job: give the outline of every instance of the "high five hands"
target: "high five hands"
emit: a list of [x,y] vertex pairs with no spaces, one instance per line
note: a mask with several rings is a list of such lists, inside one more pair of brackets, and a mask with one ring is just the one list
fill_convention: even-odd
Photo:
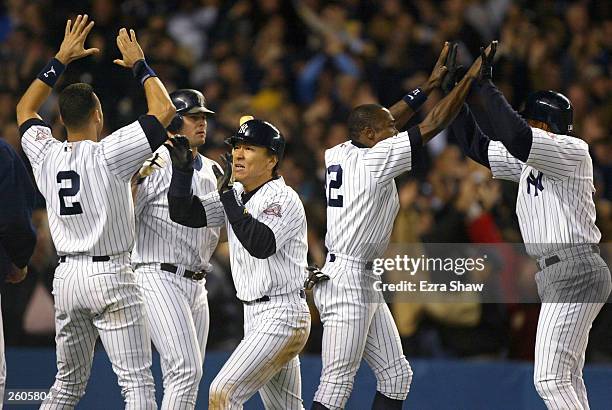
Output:
[[88,22],[88,15],[78,15],[73,25],[71,20],[68,20],[66,24],[64,38],[61,44],[58,52],[55,57],[58,60],[63,64],[66,65],[75,60],[98,53],[100,50],[97,48],[91,48],[85,49],[84,44],[87,37],[94,25],[93,21]]

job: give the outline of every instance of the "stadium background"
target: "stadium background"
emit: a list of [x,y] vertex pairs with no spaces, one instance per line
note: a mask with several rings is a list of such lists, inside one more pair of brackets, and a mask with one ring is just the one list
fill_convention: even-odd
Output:
[[[224,149],[223,139],[236,129],[239,117],[247,113],[277,124],[289,142],[280,173],[300,195],[307,211],[309,227],[309,260],[320,264],[324,259],[325,212],[323,150],[347,139],[346,118],[352,106],[373,101],[389,106],[426,80],[445,39],[460,41],[460,62],[468,67],[483,45],[494,39],[501,40],[493,78],[517,110],[528,93],[538,88],[563,91],[573,102],[575,133],[588,142],[594,163],[598,222],[603,242],[612,242],[612,3],[604,1],[412,0],[356,1],[213,1],[96,0],[87,2],[7,0],[0,8],[0,135],[22,154],[14,115],[17,99],[59,46],[67,17],[86,11],[96,23],[87,43],[100,49],[101,54],[71,63],[56,89],[81,80],[93,84],[105,112],[105,131],[109,132],[129,122],[145,111],[144,94],[129,72],[111,63],[119,54],[114,41],[119,27],[135,28],[148,60],[169,90],[188,87],[202,90],[217,115],[209,119],[207,143],[202,152],[215,160]],[[521,242],[514,210],[515,186],[490,179],[488,170],[462,157],[450,133],[443,132],[428,145],[427,153],[410,174],[397,180],[401,206],[391,241],[399,243],[440,242],[444,243]],[[521,374],[521,385],[535,395],[528,366],[514,362],[532,360],[538,306],[534,304],[473,304],[458,309],[452,304],[396,304],[392,306],[409,360],[424,359],[423,366],[461,364],[455,371],[468,371],[483,360]],[[41,354],[52,358],[47,379],[50,386],[53,376],[53,316],[50,289],[56,258],[49,234],[43,200],[33,217],[39,240],[30,265],[28,278],[20,285],[4,285],[2,301],[8,361],[8,387],[26,387],[13,384],[30,371],[29,365],[45,361],[26,359]],[[241,338],[241,305],[236,301],[229,273],[227,247],[221,244],[214,258],[215,271],[207,280],[211,310],[211,326],[208,351],[230,352]],[[612,386],[612,309],[607,304],[593,325],[586,366],[603,363],[600,375]],[[531,260],[520,257],[504,261],[506,277],[529,285],[536,269]],[[54,94],[40,112],[57,137],[63,137]],[[313,310],[313,328],[305,354],[319,355],[321,327]],[[367,384],[353,394],[363,394],[368,404],[374,388]],[[421,112],[426,113],[442,95],[433,92]],[[305,393],[314,389],[318,375],[304,381]],[[212,379],[206,360],[205,379]],[[226,356],[211,354],[213,362]]]

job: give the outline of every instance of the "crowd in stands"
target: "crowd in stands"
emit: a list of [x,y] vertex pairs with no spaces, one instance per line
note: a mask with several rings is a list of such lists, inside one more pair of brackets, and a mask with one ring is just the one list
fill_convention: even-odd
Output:
[[[414,0],[349,0],[329,1],[307,0],[192,0],[170,1],[144,0],[92,0],[87,2],[8,0],[0,9],[0,135],[22,153],[15,118],[15,103],[38,72],[57,51],[67,17],[86,11],[95,22],[88,44],[101,52],[70,65],[56,89],[78,81],[91,83],[104,106],[106,134],[132,121],[145,111],[144,93],[129,71],[112,64],[119,54],[114,38],[121,27],[134,28],[148,61],[170,91],[180,88],[199,88],[216,114],[208,119],[208,141],[202,152],[215,160],[226,148],[222,141],[236,130],[240,116],[249,114],[277,125],[289,143],[280,173],[299,194],[306,209],[309,226],[309,262],[321,265],[325,259],[325,231],[324,150],[347,140],[346,120],[352,107],[373,101],[389,107],[426,80],[446,39],[459,42],[459,61],[468,68],[481,47],[496,38],[499,42],[493,80],[517,111],[530,91],[549,88],[566,94],[574,104],[574,134],[589,143],[595,174],[597,221],[604,242],[612,242],[612,5],[606,1]],[[436,136],[410,174],[396,179],[401,205],[392,238],[393,243],[521,243],[515,212],[516,186],[491,179],[488,170],[463,157],[450,131]],[[538,312],[537,304],[441,304],[414,303],[392,305],[407,356],[531,359]],[[37,283],[50,288],[56,257],[50,238],[43,200],[33,218],[39,238],[28,278],[22,285],[5,286],[2,297],[7,344],[51,343],[53,333],[33,339],[24,329],[22,318]],[[241,306],[235,299],[223,244],[215,259],[215,273],[208,278],[212,322],[209,348],[231,349],[241,337]],[[612,310],[606,305],[591,332],[590,361],[612,361]],[[525,257],[505,261],[506,279],[532,285],[537,266]],[[64,137],[54,93],[40,113],[58,139]],[[434,91],[408,126],[416,124],[443,95]],[[314,319],[308,351],[320,350],[320,325]]]

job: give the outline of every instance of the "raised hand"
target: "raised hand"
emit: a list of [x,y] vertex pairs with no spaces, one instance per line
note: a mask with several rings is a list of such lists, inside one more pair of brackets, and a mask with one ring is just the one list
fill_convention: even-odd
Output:
[[193,156],[187,137],[180,135],[176,135],[175,137],[171,138],[164,144],[169,151],[173,167],[183,172],[193,172]]
[[212,168],[215,175],[217,179],[217,188],[220,194],[222,194],[232,189],[233,187],[233,180],[232,176],[233,172],[233,159],[232,154],[226,153],[219,158],[221,159],[223,168],[223,172],[214,164]]
[[426,84],[422,88],[427,94],[432,90],[440,86],[442,81],[445,76],[447,72],[447,64],[445,64],[447,57],[449,53],[449,43],[445,42],[444,46]]
[[463,68],[460,64],[458,67],[456,60],[458,48],[458,43],[452,43],[445,64],[447,68],[447,72],[444,77],[442,81],[440,86],[444,93],[447,94],[449,93],[458,81],[459,75]]
[[499,41],[493,41],[484,51],[481,56],[476,59],[466,74],[466,77],[474,79],[479,79],[481,74],[481,70],[483,61],[483,56],[486,61],[493,51],[493,55]]
[[480,48],[481,53],[481,57],[482,63],[480,72],[479,81],[488,80],[492,80],[493,61],[496,51],[497,45],[497,41],[493,41],[490,45],[490,49],[487,55],[483,47]]
[[74,23],[70,20],[67,21],[65,29],[65,35],[58,52],[55,57],[58,60],[63,64],[66,65],[73,61],[99,52],[99,48],[93,48],[85,49],[84,44],[87,37],[94,25],[93,21],[88,22],[88,15],[78,15]]
[[145,58],[142,50],[137,40],[135,31],[131,28],[129,32],[125,28],[121,28],[116,39],[117,45],[122,55],[122,59],[114,59],[114,63],[126,68],[132,68],[136,62]]

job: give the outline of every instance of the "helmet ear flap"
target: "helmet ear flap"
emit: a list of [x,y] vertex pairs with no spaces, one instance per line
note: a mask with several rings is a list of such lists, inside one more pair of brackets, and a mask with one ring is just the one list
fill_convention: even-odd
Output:
[[177,113],[170,123],[167,128],[167,130],[174,133],[179,132],[183,125],[183,117],[182,115]]

